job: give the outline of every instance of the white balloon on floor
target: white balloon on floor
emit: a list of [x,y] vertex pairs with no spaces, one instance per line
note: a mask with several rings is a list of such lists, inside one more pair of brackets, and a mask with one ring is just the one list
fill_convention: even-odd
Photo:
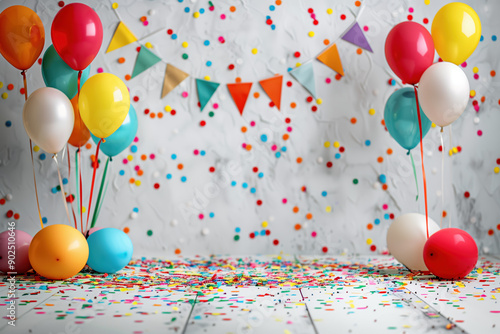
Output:
[[[409,213],[398,217],[392,223],[387,233],[387,246],[390,253],[401,263],[411,270],[418,270],[427,271],[423,256],[423,252],[424,246],[427,240],[426,223],[426,219],[425,215],[414,213]],[[439,226],[429,217],[429,236],[440,230]]]

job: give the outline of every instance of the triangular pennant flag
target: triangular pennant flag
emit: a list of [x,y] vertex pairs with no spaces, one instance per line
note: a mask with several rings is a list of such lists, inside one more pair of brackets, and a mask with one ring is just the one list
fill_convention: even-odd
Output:
[[344,72],[342,66],[342,65],[336,44],[333,44],[329,47],[319,55],[318,54],[317,59],[341,75],[344,76]]
[[283,75],[276,75],[276,76],[266,79],[259,81],[260,84],[269,97],[274,103],[277,107],[279,111],[280,109],[281,95],[282,87]]
[[217,89],[220,84],[215,82],[212,82],[201,79],[196,79],[196,82],[198,94],[201,110],[202,111],[206,105]]
[[310,92],[312,96],[316,99],[316,93],[315,80],[312,60],[296,68],[289,72],[302,86]]
[[170,64],[167,64],[163,85],[163,87],[161,97],[162,98],[164,97],[183,81],[183,80],[189,76],[190,75],[186,73],[181,70]]
[[161,61],[161,58],[160,58],[143,46],[141,46],[141,48],[137,57],[135,65],[133,70],[132,77],[133,78],[144,71],[151,67],[160,61]]
[[107,53],[127,45],[134,42],[138,40],[135,36],[124,23],[120,21],[119,25],[117,27],[110,43],[106,52]]
[[248,97],[252,86],[252,85],[251,81],[250,83],[237,83],[227,84],[228,89],[241,115],[243,114],[243,111]]
[[342,39],[353,44],[362,48],[370,52],[373,52],[361,28],[357,22],[351,27],[352,28],[348,31],[342,37]]

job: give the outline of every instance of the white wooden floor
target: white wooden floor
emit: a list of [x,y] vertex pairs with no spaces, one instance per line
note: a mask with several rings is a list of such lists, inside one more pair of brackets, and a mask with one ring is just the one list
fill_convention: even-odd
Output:
[[500,333],[500,258],[482,258],[468,278],[461,281],[440,281],[428,276],[414,276],[391,258],[382,256],[370,257],[255,256],[247,257],[226,256],[222,257],[179,259],[164,261],[153,258],[134,261],[117,275],[104,275],[86,272],[66,281],[49,281],[33,274],[17,277],[15,302],[16,308],[15,327],[8,325],[8,282],[6,276],[0,276],[0,333],[203,333],[399,333]]

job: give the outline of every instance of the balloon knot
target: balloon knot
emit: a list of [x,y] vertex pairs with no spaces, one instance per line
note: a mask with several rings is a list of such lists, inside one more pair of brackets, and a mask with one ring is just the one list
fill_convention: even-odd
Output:
[[105,143],[107,141],[103,138],[101,139],[102,143]]
[[109,157],[109,161],[112,162],[113,161],[112,157]]
[[440,132],[443,133],[444,131],[442,126]]
[[411,155],[409,154],[411,153],[409,149],[406,154],[409,155]]

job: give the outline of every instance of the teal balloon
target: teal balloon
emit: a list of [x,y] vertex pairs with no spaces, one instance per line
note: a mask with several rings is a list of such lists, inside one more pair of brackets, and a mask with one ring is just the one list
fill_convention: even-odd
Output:
[[[392,94],[386,103],[384,114],[385,126],[392,137],[405,149],[410,150],[416,147],[420,141],[420,134],[418,116],[414,89],[409,87],[399,89]],[[426,135],[430,128],[432,123],[427,117],[420,106],[420,112],[422,128],[422,139]]]
[[[100,146],[100,150],[109,157],[113,157],[117,155],[127,148],[131,144],[135,137],[137,132],[138,126],[137,114],[134,108],[131,103],[127,116],[120,127],[112,134],[109,137],[105,138],[105,142],[102,142]],[[91,134],[93,141],[97,144],[101,139]]]
[[[47,87],[55,88],[63,92],[70,100],[75,97],[78,91],[78,71],[74,70],[65,63],[56,51],[52,44],[45,52],[42,59],[41,71],[43,79]],[[82,71],[81,81],[80,85],[82,86],[88,78],[90,73],[90,64],[86,69]]]
[[101,273],[114,273],[120,270],[128,264],[132,257],[133,253],[133,244],[127,234],[120,230],[115,228],[104,228],[91,233],[87,240],[89,248],[89,257],[86,263],[94,270]]

